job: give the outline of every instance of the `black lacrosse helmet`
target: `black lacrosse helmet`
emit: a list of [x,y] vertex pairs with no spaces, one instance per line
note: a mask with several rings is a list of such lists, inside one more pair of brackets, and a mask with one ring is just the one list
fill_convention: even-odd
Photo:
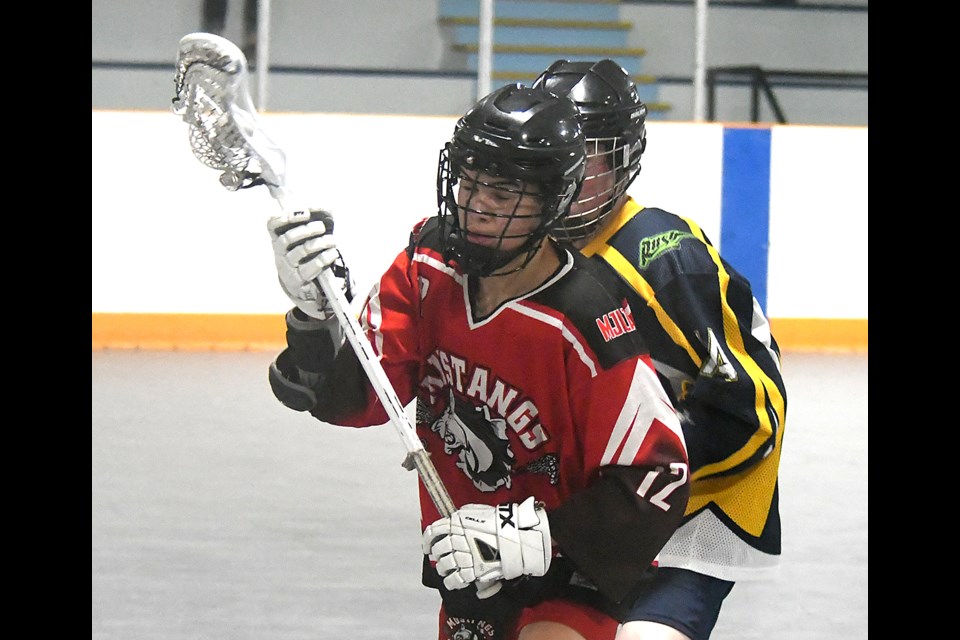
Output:
[[[525,252],[526,258],[515,271],[524,268],[536,253],[542,239],[558,226],[579,191],[585,168],[585,149],[579,114],[572,101],[539,88],[529,88],[517,83],[501,87],[480,100],[457,121],[452,139],[441,149],[437,177],[438,212],[441,226],[443,259],[458,266],[465,274],[488,276]],[[519,236],[511,236],[509,225],[491,245],[481,245],[469,242],[458,216],[457,187],[467,170],[538,186],[542,206],[536,215],[541,220],[536,228]],[[479,214],[513,218],[519,217],[515,206],[511,213],[493,213],[470,208],[474,200],[472,195],[464,207],[464,216]],[[511,250],[502,249],[503,240],[509,237],[527,237],[518,248]],[[519,196],[532,194],[524,190],[511,192],[519,204]]]
[[[611,187],[590,201],[582,200],[577,203],[582,210],[567,216],[554,235],[560,238],[575,240],[586,238],[596,231],[640,172],[640,159],[646,145],[645,121],[648,107],[640,100],[635,83],[624,69],[613,60],[604,59],[597,62],[573,62],[557,59],[532,85],[569,98],[575,102],[581,114],[588,157],[608,155],[610,169],[614,174]],[[599,179],[610,173],[595,175],[591,172],[584,181]]]

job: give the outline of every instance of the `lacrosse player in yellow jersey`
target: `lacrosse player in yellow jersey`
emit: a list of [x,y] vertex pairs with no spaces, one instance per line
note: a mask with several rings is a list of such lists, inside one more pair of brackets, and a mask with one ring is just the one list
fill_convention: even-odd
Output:
[[640,172],[640,158],[646,146],[645,108],[628,73],[614,61],[572,62],[557,60],[533,84],[573,100],[580,108],[587,145],[587,168],[583,187],[569,214],[553,233],[620,274],[638,329],[643,335],[659,374],[671,384],[688,449],[692,484],[684,521],[661,552],[655,579],[633,606],[617,636],[617,640],[707,640],[715,626],[722,603],[737,581],[769,577],[778,568],[781,546],[778,500],[778,471],[786,408],[786,393],[781,371],[779,348],[748,281],[726,262],[694,221],[660,209],[643,207],[625,192]]

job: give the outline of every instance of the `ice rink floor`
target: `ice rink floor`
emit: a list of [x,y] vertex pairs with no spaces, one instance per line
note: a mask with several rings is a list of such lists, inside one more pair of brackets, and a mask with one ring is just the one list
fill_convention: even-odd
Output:
[[[392,425],[361,430],[333,428],[282,407],[271,395],[266,372],[274,354],[267,352],[102,351],[92,353],[92,640],[435,640],[437,595],[419,584],[421,558],[415,473],[400,467],[406,451]],[[784,353],[788,408],[780,481],[783,550],[781,574],[773,582],[739,583],[727,600],[711,640],[859,640],[868,638],[867,355]]]

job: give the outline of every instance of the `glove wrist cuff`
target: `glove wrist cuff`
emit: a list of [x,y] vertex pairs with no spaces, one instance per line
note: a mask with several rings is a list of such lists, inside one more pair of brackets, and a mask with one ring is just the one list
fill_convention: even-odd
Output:
[[286,315],[286,323],[288,328],[300,331],[315,331],[329,328],[332,321],[337,322],[335,315],[331,314],[329,317],[319,318],[308,315],[303,310],[298,307],[293,307]]

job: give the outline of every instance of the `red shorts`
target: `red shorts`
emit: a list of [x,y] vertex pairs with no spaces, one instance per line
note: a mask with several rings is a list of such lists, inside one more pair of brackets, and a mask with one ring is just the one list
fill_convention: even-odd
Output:
[[[521,613],[516,626],[508,636],[508,640],[516,640],[522,627],[534,622],[547,621],[565,624],[590,640],[614,640],[619,625],[618,621],[588,605],[563,599],[552,599],[524,609]],[[442,605],[439,617],[439,640],[450,640],[458,638],[456,621],[448,620]],[[483,628],[481,622],[481,626],[477,631],[481,639],[492,637],[492,631]],[[459,637],[471,637],[466,634]]]

